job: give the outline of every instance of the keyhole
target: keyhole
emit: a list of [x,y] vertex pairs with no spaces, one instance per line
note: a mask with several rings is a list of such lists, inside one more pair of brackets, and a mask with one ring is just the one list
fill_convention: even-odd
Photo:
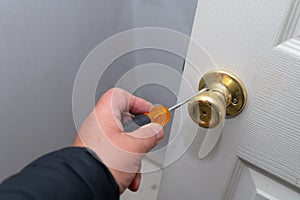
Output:
[[207,114],[207,112],[206,111],[202,111],[203,116],[205,117]]

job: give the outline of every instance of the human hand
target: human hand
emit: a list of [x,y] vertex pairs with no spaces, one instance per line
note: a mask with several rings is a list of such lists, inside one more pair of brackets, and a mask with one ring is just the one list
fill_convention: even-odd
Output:
[[125,133],[122,126],[122,113],[127,112],[134,114],[140,114],[151,110],[152,104],[140,98],[136,97],[121,89],[113,88],[106,92],[100,99],[94,109],[82,125],[73,146],[86,147],[92,150],[108,168],[112,174],[119,186],[120,194],[127,188],[133,191],[137,191],[140,185],[141,175],[139,172],[141,167],[141,161],[145,154],[151,150],[163,137],[164,133],[162,125],[152,123],[141,127],[137,130],[130,133]]

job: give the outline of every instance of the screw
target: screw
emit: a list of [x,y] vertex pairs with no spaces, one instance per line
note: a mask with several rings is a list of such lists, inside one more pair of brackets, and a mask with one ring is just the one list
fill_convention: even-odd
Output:
[[232,101],[233,104],[237,104],[238,103],[238,99],[237,98],[233,98]]

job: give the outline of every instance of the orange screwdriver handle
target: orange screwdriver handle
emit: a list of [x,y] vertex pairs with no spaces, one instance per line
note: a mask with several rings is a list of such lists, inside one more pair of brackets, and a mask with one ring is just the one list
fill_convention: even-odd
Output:
[[143,113],[146,115],[150,118],[152,123],[157,123],[161,125],[161,126],[165,126],[170,120],[171,116],[169,109],[167,107],[160,105],[158,106],[154,106],[151,110],[151,111],[147,113]]

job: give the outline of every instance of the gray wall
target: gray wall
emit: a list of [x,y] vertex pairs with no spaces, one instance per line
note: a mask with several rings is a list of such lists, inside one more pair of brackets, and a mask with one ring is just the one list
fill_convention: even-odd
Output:
[[[174,29],[189,35],[190,33],[197,0],[155,0],[149,1],[121,0],[50,0],[46,1],[36,0],[0,0],[0,7],[0,181],[20,169],[26,164],[42,154],[71,144],[76,132],[72,117],[72,89],[75,76],[82,61],[92,48],[110,36],[121,31],[135,27],[152,26],[159,26]],[[112,86],[122,74],[137,64],[156,62],[171,66],[180,71],[183,64],[183,59],[173,55],[152,50],[146,50],[131,53],[116,60],[107,70],[104,77],[100,80],[97,94],[98,98],[104,91]],[[139,89],[135,93],[155,103],[170,105],[176,101],[176,96],[165,88],[151,85]],[[158,92],[165,95],[148,95]],[[182,47],[187,49],[187,44]]]

